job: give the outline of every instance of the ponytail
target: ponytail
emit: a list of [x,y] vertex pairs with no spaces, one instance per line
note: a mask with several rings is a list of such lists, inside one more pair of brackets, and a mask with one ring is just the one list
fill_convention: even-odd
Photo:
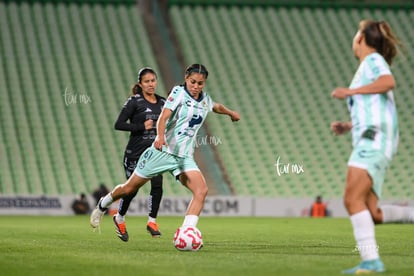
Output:
[[132,95],[142,94],[142,89],[137,82],[135,85],[133,85],[131,89]]
[[364,36],[367,45],[375,49],[378,53],[382,55],[388,64],[391,65],[394,58],[397,54],[399,48],[404,50],[404,46],[393,32],[389,24],[385,21],[381,21],[363,20],[360,24],[360,29]]
[[380,21],[378,26],[381,33],[383,37],[382,53],[381,53],[389,64],[391,65],[393,58],[397,55],[398,51],[397,49],[400,48],[400,49],[404,49],[404,47],[400,40],[396,37],[394,33],[393,33],[389,24],[384,21]]

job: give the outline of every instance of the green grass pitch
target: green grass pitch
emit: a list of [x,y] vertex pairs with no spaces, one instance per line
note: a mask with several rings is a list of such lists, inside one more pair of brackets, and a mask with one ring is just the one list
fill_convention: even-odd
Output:
[[[352,267],[360,261],[358,253],[354,250],[355,245],[349,220],[332,218],[322,219],[298,218],[221,218],[201,217],[198,226],[203,233],[204,247],[198,252],[180,252],[173,247],[172,240],[175,230],[182,223],[183,217],[160,217],[158,221],[163,235],[158,239],[151,238],[145,230],[146,217],[126,217],[130,241],[124,244],[115,234],[111,218],[107,215],[102,223],[101,234],[92,232],[87,216],[60,217],[46,216],[1,216],[0,221],[0,275],[216,275],[255,275],[340,275],[341,270]],[[386,275],[414,275],[413,252],[414,246],[413,225],[381,225],[376,227],[376,235],[381,256],[387,270]]]

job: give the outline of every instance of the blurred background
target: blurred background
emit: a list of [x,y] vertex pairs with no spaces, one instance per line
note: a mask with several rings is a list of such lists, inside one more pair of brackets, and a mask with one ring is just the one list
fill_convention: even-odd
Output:
[[[158,94],[165,96],[174,85],[182,83],[186,65],[202,62],[210,72],[205,90],[218,102],[238,111],[243,119],[233,124],[228,117],[211,114],[198,137],[196,158],[208,182],[210,195],[259,198],[307,199],[310,204],[318,194],[325,200],[341,200],[345,181],[346,163],[351,151],[351,136],[335,137],[330,133],[330,123],[335,120],[350,120],[345,102],[332,99],[329,94],[336,86],[348,86],[358,65],[350,47],[360,19],[386,20],[406,46],[407,53],[397,58],[392,70],[397,82],[395,93],[399,115],[401,141],[398,152],[387,175],[383,193],[383,199],[407,201],[414,197],[413,147],[414,143],[414,49],[414,1],[351,1],[305,0],[301,1],[265,0],[140,0],[87,0],[83,1],[41,0],[35,1],[0,1],[0,194],[5,198],[28,196],[52,196],[74,197],[81,193],[91,194],[102,182],[110,188],[124,181],[122,159],[129,134],[114,130],[114,123],[137,78],[140,67],[150,66],[158,72]],[[190,193],[165,173],[164,194],[167,198],[188,197]],[[146,184],[139,196],[147,196],[150,188]]]

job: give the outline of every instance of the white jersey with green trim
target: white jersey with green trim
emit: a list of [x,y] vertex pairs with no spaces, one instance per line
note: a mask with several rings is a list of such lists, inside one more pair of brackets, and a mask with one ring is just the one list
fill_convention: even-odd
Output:
[[184,86],[175,86],[172,90],[167,99],[164,108],[172,110],[172,113],[166,124],[165,134],[167,146],[166,150],[168,153],[182,157],[193,157],[194,150],[197,132],[198,132],[207,116],[208,112],[212,111],[214,103],[210,96],[204,92],[201,93],[198,100],[194,99],[189,93]]
[[[360,94],[347,97],[348,107],[351,115],[352,125],[352,132],[353,146],[357,145],[364,146],[358,142],[364,143],[368,143],[371,139],[373,148],[381,151],[391,160],[397,149],[399,139],[398,120],[397,112],[394,97],[393,91],[389,90],[388,92],[379,94]],[[389,66],[383,57],[378,53],[372,53],[363,60],[354,76],[350,86],[351,89],[367,85],[373,82],[383,75],[392,75]],[[367,138],[361,140],[362,137]]]

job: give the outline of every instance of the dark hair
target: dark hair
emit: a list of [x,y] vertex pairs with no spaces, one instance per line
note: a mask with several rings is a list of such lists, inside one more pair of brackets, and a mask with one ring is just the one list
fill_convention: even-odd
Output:
[[141,83],[142,77],[149,73],[154,74],[157,78],[157,75],[155,71],[152,68],[148,67],[142,67],[138,72],[138,80],[136,84],[134,85],[133,86],[131,90],[132,90],[132,94],[134,95],[138,94],[142,94],[142,88],[137,84]]
[[189,66],[188,66],[185,71],[185,77],[187,77],[193,73],[198,73],[204,75],[207,80],[208,75],[208,71],[204,65],[200,64],[193,64]]
[[131,89],[132,95],[136,95],[142,93],[142,89],[137,83],[133,85]]
[[364,36],[366,44],[371,47],[375,49],[378,53],[382,55],[389,65],[391,65],[393,58],[397,55],[397,51],[398,47],[403,48],[403,45],[392,31],[388,23],[383,21],[364,20],[360,22],[360,29]]

